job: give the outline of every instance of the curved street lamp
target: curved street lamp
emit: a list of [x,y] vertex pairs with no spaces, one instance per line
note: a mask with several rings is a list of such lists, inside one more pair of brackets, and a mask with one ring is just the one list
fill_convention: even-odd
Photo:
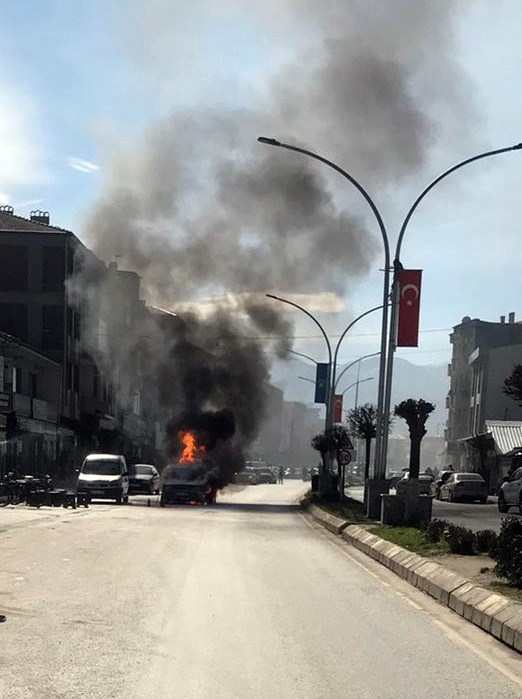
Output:
[[370,353],[363,356],[352,362],[345,367],[343,369],[338,376],[336,380],[336,385],[334,388],[334,392],[336,389],[336,387],[345,373],[353,366],[364,360],[364,359],[379,355],[381,352],[373,352],[375,353]]
[[271,294],[266,293],[266,297],[276,300],[291,306],[305,313],[316,325],[320,330],[325,340],[328,353],[328,366],[329,368],[327,380],[326,393],[327,401],[326,405],[325,428],[326,430],[330,423],[330,415],[329,417],[330,403],[331,377],[332,355],[332,351],[330,341],[327,334],[322,325],[317,319],[316,317],[303,307],[296,303],[284,298]]
[[312,357],[304,353],[293,350],[288,350],[289,353],[294,354],[298,356],[303,357],[311,361],[315,364],[319,364],[319,362]]
[[373,377],[369,377],[362,379],[360,379],[352,383],[344,389],[341,393],[341,395],[345,396],[343,395],[350,389],[355,386],[357,386],[362,383],[368,381],[373,380],[376,378],[372,376]]
[[377,401],[377,431],[375,451],[376,455],[376,467],[382,437],[385,431],[384,427],[386,423],[383,419],[385,392],[386,353],[387,349],[389,292],[391,265],[389,239],[384,221],[378,208],[370,195],[360,182],[349,173],[332,161],[312,151],[285,143],[273,138],[260,136],[257,140],[263,144],[278,147],[300,153],[316,160],[330,167],[347,180],[360,192],[370,208],[375,218],[382,238],[384,254],[383,270],[384,272],[382,302],[379,379]]
[[387,425],[389,421],[393,367],[393,357],[395,349],[395,332],[397,320],[398,290],[397,272],[400,267],[400,254],[403,238],[411,217],[424,197],[442,180],[452,173],[468,164],[488,157],[522,149],[522,143],[511,146],[482,153],[466,159],[449,168],[427,185],[412,204],[405,217],[400,229],[394,257],[394,276],[391,291],[391,305],[390,322],[388,326],[388,297],[390,290],[390,252],[388,235],[381,215],[371,197],[361,184],[352,176],[333,162],[309,150],[281,142],[273,138],[259,137],[258,141],[264,144],[279,147],[306,155],[327,165],[347,179],[362,195],[368,204],[377,222],[383,240],[384,250],[384,280],[383,289],[381,343],[377,415],[377,430],[375,456],[375,469],[374,476],[378,479],[383,479],[385,475],[388,437]]

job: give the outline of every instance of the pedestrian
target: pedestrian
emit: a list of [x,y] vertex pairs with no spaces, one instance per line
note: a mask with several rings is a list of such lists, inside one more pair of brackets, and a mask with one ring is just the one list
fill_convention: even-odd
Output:
[[282,466],[279,467],[278,476],[278,480],[279,484],[283,484],[284,480],[284,470]]

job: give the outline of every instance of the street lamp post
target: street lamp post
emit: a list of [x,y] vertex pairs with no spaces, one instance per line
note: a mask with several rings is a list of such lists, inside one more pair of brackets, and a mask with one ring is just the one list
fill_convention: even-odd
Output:
[[261,136],[257,139],[260,143],[293,151],[310,157],[330,167],[351,183],[361,194],[369,206],[376,220],[382,238],[384,253],[383,271],[384,275],[383,286],[379,376],[377,404],[377,425],[375,467],[376,472],[383,470],[380,466],[381,443],[387,426],[383,419],[383,414],[385,391],[386,353],[387,349],[389,289],[390,281],[390,250],[388,234],[382,216],[372,198],[362,184],[350,174],[335,163],[312,151],[281,142],[276,139]]
[[325,340],[328,354],[328,373],[326,391],[326,404],[325,429],[327,429],[330,423],[329,413],[330,405],[331,376],[332,358],[332,353],[331,344],[327,334],[322,325],[315,316],[303,307],[296,303],[287,299],[271,294],[266,293],[267,297],[281,302],[291,306],[305,313],[316,325],[320,330]]
[[[383,412],[384,425],[389,423],[391,408],[391,395],[396,334],[396,329],[398,317],[398,309],[400,298],[400,291],[397,276],[398,271],[401,267],[400,258],[402,244],[405,233],[411,219],[418,206],[429,192],[440,182],[454,172],[469,164],[479,160],[517,150],[522,150],[522,142],[515,145],[481,153],[459,162],[446,170],[428,184],[421,192],[410,207],[402,223],[397,240],[394,259],[394,272],[391,293],[391,307],[389,333],[386,366],[386,376],[384,393]],[[381,446],[384,461],[386,457],[388,441],[388,430],[384,430]]]
[[391,291],[391,304],[390,321],[388,325],[388,308],[390,288],[390,254],[389,241],[385,225],[381,215],[370,195],[356,179],[333,162],[309,150],[284,143],[272,138],[259,137],[258,141],[265,144],[290,150],[306,155],[327,165],[347,179],[362,195],[368,204],[377,222],[383,240],[384,252],[384,275],[382,313],[381,343],[377,415],[377,427],[374,476],[377,480],[384,479],[385,475],[390,412],[393,365],[395,346],[395,333],[397,324],[399,293],[397,271],[400,267],[400,255],[403,238],[411,217],[422,200],[438,183],[452,173],[468,164],[488,157],[522,149],[522,143],[512,146],[485,152],[466,159],[449,168],[436,178],[421,192],[408,211],[400,229],[395,252],[393,281]]

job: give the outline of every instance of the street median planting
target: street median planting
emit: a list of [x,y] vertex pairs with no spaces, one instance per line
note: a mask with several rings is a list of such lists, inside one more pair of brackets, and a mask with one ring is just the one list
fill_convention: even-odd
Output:
[[350,523],[367,523],[368,521],[365,512],[364,504],[351,498],[344,498],[344,500],[338,502],[321,500],[317,494],[310,495],[310,502],[327,512],[345,520]]

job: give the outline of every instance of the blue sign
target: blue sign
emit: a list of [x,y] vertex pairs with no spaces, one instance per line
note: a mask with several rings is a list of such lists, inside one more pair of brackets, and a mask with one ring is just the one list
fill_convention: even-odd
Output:
[[327,392],[329,376],[329,364],[325,363],[318,363],[316,370],[315,397],[314,403],[327,403]]

